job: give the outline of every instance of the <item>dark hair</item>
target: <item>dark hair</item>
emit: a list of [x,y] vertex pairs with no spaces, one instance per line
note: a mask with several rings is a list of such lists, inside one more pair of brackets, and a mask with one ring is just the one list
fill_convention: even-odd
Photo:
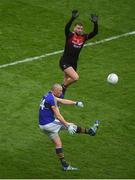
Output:
[[80,22],[76,22],[78,23],[75,23],[75,27],[77,25],[82,26],[84,25]]

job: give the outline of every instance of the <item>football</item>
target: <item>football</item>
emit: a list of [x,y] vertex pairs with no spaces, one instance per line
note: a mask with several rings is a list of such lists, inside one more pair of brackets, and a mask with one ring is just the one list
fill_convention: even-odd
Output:
[[114,73],[110,73],[112,74],[109,74],[107,78],[107,82],[111,83],[112,84],[116,84],[118,81],[118,75]]

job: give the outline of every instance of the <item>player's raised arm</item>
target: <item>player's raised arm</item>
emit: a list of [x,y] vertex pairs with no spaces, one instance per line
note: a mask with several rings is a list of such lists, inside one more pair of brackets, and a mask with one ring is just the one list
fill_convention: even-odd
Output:
[[58,98],[56,97],[57,102],[62,104],[69,105],[75,105],[79,107],[84,107],[83,102],[77,101],[73,101],[71,100]]
[[65,35],[68,36],[70,32],[70,28],[72,24],[72,23],[79,15],[77,10],[73,10],[72,13],[72,15],[68,23],[66,24],[65,29]]
[[87,39],[91,39],[92,38],[96,35],[98,34],[98,16],[94,14],[91,14],[90,19],[92,23],[93,21],[94,26],[93,31],[87,35]]

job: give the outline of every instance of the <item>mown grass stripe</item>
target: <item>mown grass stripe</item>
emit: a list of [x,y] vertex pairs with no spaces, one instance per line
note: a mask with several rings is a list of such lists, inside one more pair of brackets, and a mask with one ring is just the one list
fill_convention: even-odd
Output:
[[[31,57],[17,61],[15,61],[11,63],[0,65],[0,68],[4,68],[9,66],[13,66],[19,64],[28,62],[33,61],[35,61],[46,57],[51,56],[62,53],[64,51],[62,50],[58,50],[60,51],[55,51],[51,53],[47,53],[39,56]],[[88,43],[83,46],[91,46],[95,45],[100,44],[114,40],[124,37],[131,36],[131,35],[135,35],[135,31],[130,32],[126,33],[120,35],[114,36],[98,41]]]

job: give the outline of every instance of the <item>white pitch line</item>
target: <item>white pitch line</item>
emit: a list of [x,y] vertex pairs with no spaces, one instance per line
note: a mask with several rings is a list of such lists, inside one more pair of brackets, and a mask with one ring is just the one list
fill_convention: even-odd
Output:
[[[4,68],[10,66],[12,66],[23,63],[37,60],[50,56],[62,53],[64,50],[58,50],[60,51],[51,52],[53,53],[48,53],[38,56],[32,57],[17,61],[15,61],[11,63],[0,65],[0,68]],[[131,31],[133,32],[130,32],[123,34],[115,36],[110,37],[105,39],[93,42],[88,43],[83,46],[91,46],[104,43],[110,41],[124,37],[131,36],[131,35],[135,35],[135,31]]]
[[133,32],[130,32],[123,34],[115,36],[110,37],[102,40],[89,43],[88,43],[83,46],[90,46],[104,43],[105,42],[111,41],[117,39],[124,37],[131,36],[131,35],[135,35],[135,31],[131,31]]

